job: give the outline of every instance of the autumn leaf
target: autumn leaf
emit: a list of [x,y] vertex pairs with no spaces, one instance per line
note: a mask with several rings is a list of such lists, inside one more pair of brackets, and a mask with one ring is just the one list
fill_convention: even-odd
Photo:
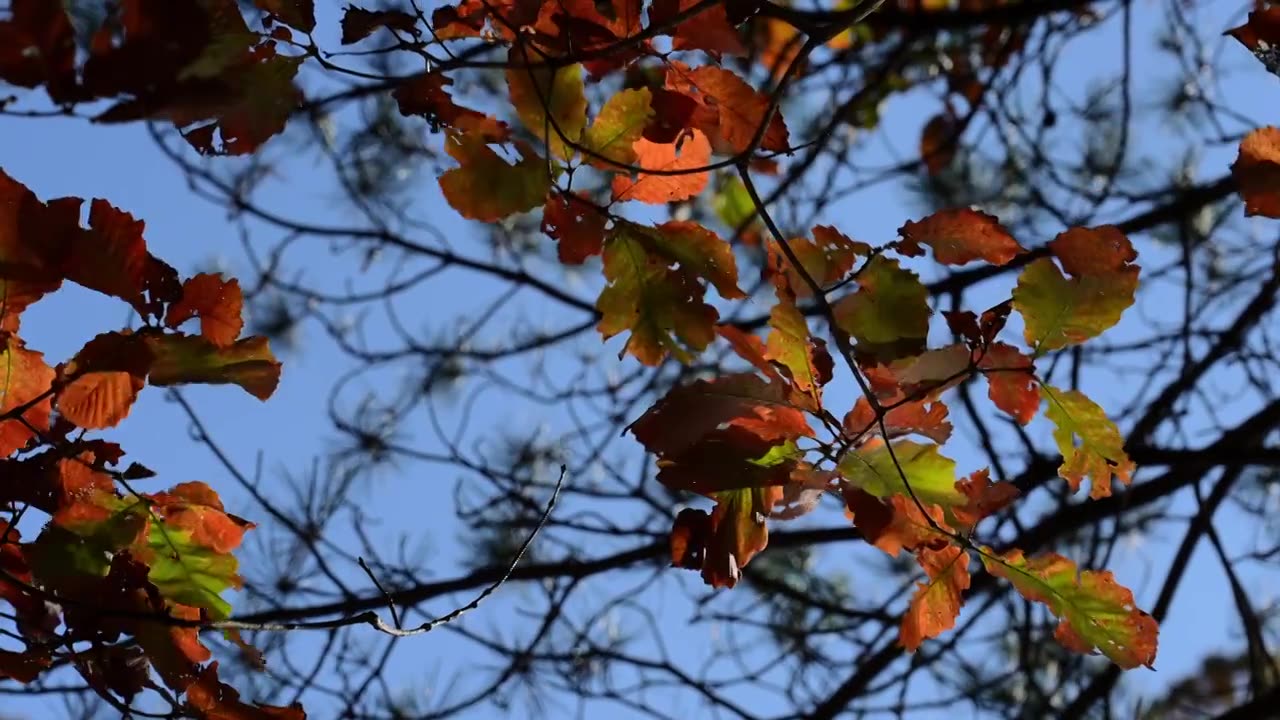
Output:
[[608,216],[596,206],[575,193],[551,193],[547,197],[543,211],[541,230],[558,243],[558,259],[565,264],[582,264],[587,258],[602,253]]
[[52,665],[52,659],[47,650],[35,649],[19,652],[0,649],[0,679],[11,679],[24,684],[33,682],[46,670]]
[[714,324],[719,314],[703,301],[705,290],[701,283],[707,281],[714,285],[722,296],[732,299],[743,295],[736,285],[736,267],[731,250],[726,243],[708,230],[691,222],[673,221],[654,228],[646,228],[632,223],[620,222],[610,231],[604,250],[604,272],[609,283],[602,291],[596,304],[602,316],[597,328],[606,339],[626,330],[632,331],[622,352],[631,354],[645,364],[657,364],[669,351],[680,357],[688,357],[685,347],[701,352],[714,338]]
[[701,570],[703,580],[714,588],[733,587],[741,577],[741,571],[756,554],[767,546],[768,532],[766,521],[770,510],[781,498],[782,490],[778,486],[724,491],[712,494],[717,504],[711,513],[691,508],[682,511],[676,519],[671,538],[673,561],[677,566]]
[[689,10],[699,4],[698,0],[654,0],[649,12],[650,25],[671,28],[668,32],[673,39],[672,47],[676,50],[705,50],[717,58],[722,54],[745,55],[746,51],[741,36],[728,19],[724,5],[717,3],[677,23],[672,27],[673,19],[679,14]]
[[445,149],[461,166],[447,171],[439,177],[439,184],[448,203],[464,217],[485,222],[495,222],[517,213],[527,212],[542,204],[551,186],[551,177],[545,160],[524,143],[516,142],[522,158],[514,167],[488,147],[484,139],[471,136],[465,133],[450,133],[445,140]]
[[769,319],[770,332],[766,346],[767,357],[777,362],[786,369],[791,380],[798,390],[811,395],[816,401],[820,400],[821,387],[832,379],[833,362],[824,345],[819,344],[811,337],[806,319],[793,302],[787,298],[780,298],[770,312]]
[[731,426],[725,429],[713,431],[701,436],[694,444],[677,453],[664,454],[659,458],[657,480],[670,489],[691,492],[710,497],[723,491],[786,485],[802,454],[790,440],[777,445],[741,426]]
[[23,447],[35,436],[35,431],[46,431],[50,425],[51,401],[50,389],[55,377],[54,370],[45,363],[41,353],[27,349],[21,339],[9,333],[0,333],[3,348],[0,352],[0,434],[0,457],[4,457]]
[[243,295],[237,279],[223,280],[219,274],[202,273],[184,281],[181,300],[169,306],[164,323],[171,328],[176,328],[191,317],[199,317],[201,325],[201,336],[221,348],[233,344],[238,337],[243,326],[242,313]]
[[709,182],[710,173],[703,169],[710,163],[711,149],[706,136],[697,130],[692,130],[683,142],[655,143],[643,137],[633,145],[639,170],[634,178],[620,175],[613,178],[612,185],[612,196],[615,201],[637,201],[656,204],[688,199],[701,193]]
[[217,673],[218,664],[216,660],[200,671],[199,677],[186,688],[186,706],[198,720],[306,720],[306,715],[301,706],[296,703],[287,707],[243,703],[235,689],[219,680]]
[[892,557],[898,557],[903,550],[914,552],[924,548],[941,548],[949,545],[948,526],[943,509],[936,505],[922,505],[903,495],[893,495],[882,499],[845,481],[841,486],[841,493],[855,525],[868,542]]
[[917,559],[929,578],[928,583],[918,583],[900,628],[899,642],[908,652],[914,652],[925,638],[936,637],[954,626],[963,602],[962,593],[970,586],[969,555],[957,546],[949,545],[939,550],[923,548],[917,552]]
[[510,130],[505,123],[478,111],[456,104],[446,89],[454,81],[438,71],[416,75],[402,82],[392,93],[401,114],[407,116],[420,116],[433,125],[438,124],[470,136],[470,139],[492,142],[506,142],[510,136]]
[[1280,46],[1280,6],[1272,5],[1263,6],[1260,2],[1255,9],[1250,12],[1244,25],[1228,30],[1225,34],[1233,37],[1248,49],[1261,59],[1261,55],[1267,50]]
[[660,455],[677,455],[687,450],[713,431],[726,428],[740,428],[754,434],[768,446],[812,434],[804,413],[790,402],[790,393],[787,387],[777,382],[770,382],[750,373],[721,375],[713,380],[699,380],[674,388],[627,428],[650,452]]
[[1043,603],[1060,620],[1055,636],[1062,645],[1076,652],[1089,653],[1096,649],[1122,668],[1129,669],[1144,665],[1150,668],[1156,657],[1158,629],[1156,622],[1150,615],[1135,607],[1132,592],[1116,583],[1110,571],[1080,571],[1075,563],[1057,554],[1048,554],[1027,559],[1019,549],[1000,555],[984,547],[980,556],[988,572],[1009,580],[1020,593],[1030,601]]
[[937,262],[958,266],[978,259],[998,266],[1005,265],[1024,250],[994,216],[966,208],[938,211],[919,221],[909,221],[898,230],[901,237],[898,248],[903,255],[913,256],[921,254],[920,244],[931,246]]
[[220,498],[207,484],[199,482],[186,482],[178,485],[167,491],[148,495],[153,510],[168,526],[191,530],[193,542],[209,548],[218,553],[230,553],[240,545],[246,530],[253,528],[254,524],[226,513]]
[[587,100],[585,96],[582,65],[576,64],[557,68],[522,66],[542,64],[542,58],[519,45],[511,48],[508,61],[514,65],[505,71],[511,102],[525,127],[557,156],[567,160],[574,154],[573,144],[578,142],[586,124]]
[[833,309],[837,325],[857,342],[860,351],[884,360],[890,360],[917,352],[923,348],[928,331],[929,316],[928,291],[915,274],[901,268],[896,260],[878,254],[870,260],[858,275],[858,291],[840,298]]
[[76,233],[68,246],[62,269],[66,278],[85,287],[126,301],[142,315],[160,317],[164,303],[176,300],[180,293],[176,270],[148,253],[143,235],[146,223],[100,199],[91,202],[88,231]]
[[[890,407],[884,412],[883,423],[890,439],[916,434],[930,439],[939,444],[945,443],[952,433],[952,426],[948,419],[948,409],[942,401],[914,400],[889,402]],[[842,426],[847,437],[861,444],[871,437],[881,436],[880,424],[868,399],[864,397],[857,399],[853,409],[845,416]]]
[[398,10],[367,10],[349,4],[345,9],[341,24],[342,32],[341,43],[345,45],[356,43],[383,28],[395,30],[406,33],[418,34],[417,19],[412,15]]
[[154,357],[148,381],[153,385],[164,386],[189,383],[236,384],[263,401],[271,396],[279,382],[281,366],[271,353],[266,338],[256,336],[243,339],[227,347],[219,347],[202,338],[177,334],[147,334],[145,340]]
[[87,429],[102,429],[116,426],[126,417],[144,385],[153,360],[150,349],[134,335],[121,332],[100,334],[84,346],[71,361],[59,369],[59,375],[66,384],[60,387],[55,396],[55,406],[61,416],[78,426]]
[[1049,245],[1051,250],[1071,276],[1065,277],[1051,258],[1039,258],[1024,269],[1013,292],[1013,305],[1023,317],[1025,338],[1036,354],[1077,344],[1100,334],[1117,323],[1123,313],[1133,302],[1138,280],[1139,267],[1130,263],[1136,256],[1127,238],[1114,227],[1107,226],[1098,228],[1075,228],[1062,234]]
[[1058,474],[1067,481],[1074,492],[1086,477],[1091,480],[1090,496],[1095,499],[1111,496],[1113,478],[1125,484],[1129,483],[1136,466],[1124,450],[1124,441],[1118,429],[1101,408],[1081,392],[1075,390],[1065,391],[1051,386],[1042,386],[1039,393],[1047,403],[1046,415],[1055,425],[1053,436],[1064,459]]
[[[1245,199],[1245,214],[1249,216],[1259,215],[1272,218],[1280,218],[1280,128],[1264,127],[1250,132],[1240,144],[1238,156],[1231,169],[1240,194]],[[1273,6],[1270,10],[1275,11],[1277,18],[1277,29],[1280,30],[1280,6]]]
[[646,88],[622,90],[611,97],[582,136],[581,145],[599,157],[594,157],[590,154],[585,155],[587,163],[607,170],[616,170],[618,165],[631,165],[636,162],[637,154],[634,146],[641,137],[644,130],[653,114],[651,107],[651,92]]
[[[735,155],[744,153],[753,148],[753,142],[762,125],[764,129],[758,148],[768,151],[783,152],[789,148],[789,135],[781,114],[767,94],[757,90],[732,71],[712,66],[703,66],[690,70],[681,63],[673,63],[667,74],[667,88],[690,95],[712,114],[705,113],[694,118],[698,123],[698,128],[708,136],[711,146],[719,153]],[[771,109],[772,113],[767,125],[764,118]],[[714,123],[707,120],[711,117],[717,118]]]
[[1016,487],[1010,483],[1002,481],[992,483],[988,470],[984,469],[975,472],[968,477],[957,482],[956,489],[968,499],[964,506],[951,508],[950,513],[960,529],[971,530],[982,520],[1009,505],[1019,493]]
[[958,124],[955,117],[949,112],[936,114],[927,122],[921,131],[920,150],[921,158],[929,175],[937,176],[951,163],[956,151]]
[[927,505],[937,505],[947,508],[965,504],[966,497],[956,489],[955,461],[940,454],[938,445],[918,443],[910,440],[900,440],[887,444],[881,440],[874,440],[845,454],[839,464],[840,473],[853,485],[881,499],[896,495],[914,497]]
[[314,6],[314,0],[254,0],[254,4],[260,9],[271,14],[287,25],[303,32],[310,33],[315,29]]
[[80,199],[66,198],[43,203],[29,189],[0,170],[0,332],[17,332],[22,311],[45,295],[58,289],[62,281],[62,259],[70,242],[79,233]]
[[[870,245],[852,240],[831,226],[815,226],[813,230],[813,241],[803,238],[793,238],[785,241],[787,247],[800,263],[800,267],[819,287],[826,289],[843,280],[853,267],[859,257],[867,256],[871,250]],[[767,274],[773,278],[776,286],[787,288],[799,298],[811,297],[812,290],[776,240],[769,240]]]
[[993,343],[979,359],[978,368],[986,378],[989,386],[989,397],[996,406],[1015,418],[1019,423],[1025,425],[1035,416],[1040,404],[1032,360],[1017,349],[1005,343]]
[[61,103],[74,99],[76,94],[76,43],[74,29],[64,7],[59,3],[51,3],[44,0],[13,0],[9,3],[10,19],[0,21],[0,79],[20,87],[33,88],[44,85],[53,101]]

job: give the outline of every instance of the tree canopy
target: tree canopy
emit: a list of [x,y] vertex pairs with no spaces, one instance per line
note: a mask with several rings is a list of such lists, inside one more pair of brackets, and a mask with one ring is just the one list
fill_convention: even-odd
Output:
[[[68,714],[219,719],[436,718],[494,711],[592,717],[929,717],[958,707],[989,717],[1144,718],[1253,717],[1280,701],[1274,593],[1280,526],[1280,130],[1254,118],[1280,99],[1280,6],[1162,0],[460,0],[440,3],[316,4],[313,0],[11,0],[0,16],[0,686],[20,696],[63,699]],[[84,190],[59,198],[7,166],[26,127],[93,136],[121,129],[186,184],[166,192],[220,210],[210,231],[237,259],[221,268],[165,259],[184,238],[157,238],[132,208]],[[175,422],[191,430],[180,474],[155,471],[123,433],[149,422]],[[40,348],[66,325],[38,312],[53,305],[87,317],[89,303],[120,303],[128,318],[72,340],[79,349],[60,357]],[[72,187],[78,168],[96,161],[40,147],[40,158]],[[233,448],[218,438],[259,411],[276,418],[267,436],[240,437]],[[1193,593],[1217,616],[1178,618],[1177,601]],[[238,391],[266,403],[202,408]],[[108,169],[121,186],[147,171],[121,165]],[[167,421],[143,403],[163,396]]]

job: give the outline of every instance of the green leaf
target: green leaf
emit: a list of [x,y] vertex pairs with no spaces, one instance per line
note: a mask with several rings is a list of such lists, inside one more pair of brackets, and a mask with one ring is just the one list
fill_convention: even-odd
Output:
[[191,383],[220,384],[236,384],[262,401],[271,396],[279,382],[281,366],[271,353],[266,338],[258,336],[242,339],[231,345],[220,347],[201,337],[178,334],[149,334],[144,337],[154,357],[148,380],[152,385],[161,386]]
[[552,181],[547,162],[525,143],[516,143],[523,158],[515,165],[511,165],[488,146],[485,140],[468,133],[448,133],[444,146],[449,155],[459,162],[460,167],[446,171],[439,177],[439,184],[448,203],[464,217],[485,222],[495,222],[517,213],[527,212],[543,204]]
[[838,326],[856,340],[860,350],[884,360],[890,360],[923,350],[927,334],[930,312],[927,289],[913,272],[901,268],[897,262],[880,255],[871,259],[858,275],[859,290],[844,297],[833,308]]
[[583,71],[581,63],[555,69],[545,67],[518,67],[523,64],[539,64],[544,60],[540,55],[527,53],[522,45],[511,48],[509,59],[513,66],[505,72],[512,103],[524,125],[557,156],[569,160],[575,149],[569,144],[578,142],[586,124],[587,101],[584,90]]
[[914,496],[926,505],[939,505],[946,509],[965,505],[968,499],[956,486],[956,462],[940,454],[936,445],[918,443],[908,440],[900,440],[892,443],[892,456],[887,445],[880,441],[872,442],[846,454],[839,464],[839,470],[852,485],[880,498],[885,498],[895,495]]
[[148,552],[144,558],[150,566],[148,577],[166,599],[185,605],[204,608],[212,619],[219,620],[230,616],[231,606],[220,594],[229,588],[239,588],[241,581],[237,573],[238,563],[234,555],[223,553],[195,542],[191,530],[175,528],[167,523],[153,522],[146,543]]
[[716,310],[704,302],[705,289],[701,281],[710,281],[726,299],[744,297],[736,285],[737,273],[731,248],[715,234],[692,222],[669,222],[654,229],[620,221],[611,231],[604,248],[604,272],[608,283],[599,296],[597,306],[602,316],[597,328],[606,339],[626,330],[632,332],[622,352],[631,354],[644,364],[656,365],[670,352],[685,362],[691,358],[686,348],[701,352],[715,338],[714,324],[718,317]]
[[1018,549],[1001,556],[984,547],[981,554],[986,569],[993,574],[1009,580],[1020,593],[1029,600],[1042,603],[1061,620],[1054,635],[1066,648],[1087,654],[1096,648],[1122,668],[1129,669],[1142,665],[1150,667],[1156,656],[1158,626],[1150,615],[1135,607],[1132,592],[1116,583],[1110,571],[1080,571],[1073,561],[1056,554],[1048,554],[1028,559]]
[[[637,158],[633,145],[641,136],[653,113],[651,106],[651,91],[647,88],[622,90],[609,99],[591,125],[582,136],[582,146],[605,158],[621,165],[634,165]],[[605,169],[617,170],[617,166],[588,155],[587,163]]]
[[1074,228],[1063,233],[1050,244],[1050,248],[1071,277],[1064,276],[1051,258],[1040,258],[1023,269],[1013,293],[1013,305],[1024,318],[1026,343],[1038,354],[1076,344],[1097,336],[1117,323],[1123,312],[1133,303],[1138,281],[1139,267],[1130,263],[1136,256],[1126,237],[1113,227]]
[[1072,490],[1077,492],[1083,479],[1087,477],[1091,480],[1091,497],[1096,499],[1112,495],[1112,477],[1128,484],[1136,466],[1124,450],[1124,441],[1117,427],[1107,416],[1103,409],[1079,391],[1067,391],[1043,385],[1040,390],[1041,397],[1047,402],[1046,415],[1055,425],[1053,436],[1064,459],[1058,474],[1068,481]]

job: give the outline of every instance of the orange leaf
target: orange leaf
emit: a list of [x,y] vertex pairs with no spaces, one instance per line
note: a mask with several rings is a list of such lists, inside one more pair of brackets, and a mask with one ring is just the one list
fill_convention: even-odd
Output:
[[[948,408],[940,401],[913,400],[899,404],[895,402],[886,402],[882,399],[882,404],[897,405],[886,411],[883,420],[890,439],[915,434],[929,438],[939,444],[945,443],[952,432],[952,426],[948,419]],[[880,436],[880,426],[869,401],[863,396],[856,401],[854,408],[844,417],[843,426],[846,436],[858,442],[865,442],[869,437]]]
[[567,264],[581,264],[589,257],[600,254],[603,248],[605,229],[608,218],[602,211],[575,193],[555,193],[549,195],[543,210],[542,231],[558,242],[558,256],[561,262]]
[[[0,457],[4,457],[25,446],[35,434],[32,429],[45,432],[50,426],[51,403],[49,395],[39,399],[49,391],[55,377],[54,370],[45,363],[41,353],[25,349],[25,343],[15,335],[3,333],[3,348],[0,352],[0,418]],[[25,407],[19,420],[18,410]]]
[[[1239,192],[1244,199],[1246,215],[1260,215],[1272,218],[1280,218],[1280,128],[1266,127],[1252,131],[1240,144],[1238,158],[1232,166],[1232,173],[1236,181]],[[1269,9],[1280,13],[1280,5]]]
[[[813,242],[803,237],[786,240],[786,245],[796,257],[806,274],[820,286],[825,289],[844,279],[856,262],[858,257],[867,255],[871,249],[869,245],[852,240],[831,226],[815,226],[813,230]],[[810,297],[811,289],[775,240],[770,240],[768,244],[768,260],[766,274],[774,279],[775,286],[787,288],[799,298]]]
[[[728,19],[724,4],[718,3],[683,20],[667,31],[673,38],[672,48],[676,50],[704,50],[718,58],[721,54],[746,55],[741,36]],[[650,24],[656,26],[670,26],[672,18],[698,4],[700,0],[654,0],[649,12]]]
[[[895,494],[883,500],[848,483],[842,483],[841,491],[848,511],[855,525],[863,534],[867,541],[891,556],[896,557],[904,550],[915,551],[921,548],[939,548],[949,544],[949,538],[934,528],[913,500],[905,495]],[[948,529],[942,507],[926,505],[929,516],[941,529]]]
[[1031,358],[1007,343],[995,343],[989,347],[978,363],[978,367],[986,377],[989,385],[989,397],[997,407],[1013,416],[1019,423],[1025,425],[1034,417],[1040,405],[1040,399]]
[[152,360],[151,354],[145,343],[126,331],[121,333],[106,333],[98,336],[85,345],[70,362],[61,368],[61,375],[70,381],[56,393],[55,403],[60,415],[81,428],[96,429],[114,427],[127,416],[145,382]]
[[413,15],[400,11],[392,10],[382,10],[372,11],[349,5],[345,10],[341,21],[342,33],[341,44],[351,44],[362,40],[381,28],[393,29],[403,32],[417,34],[416,19]]
[[709,165],[711,148],[706,135],[693,129],[683,142],[655,143],[643,137],[633,145],[640,169],[634,179],[620,175],[613,178],[612,195],[615,201],[633,200],[655,204],[687,199],[701,193],[707,185],[710,175],[708,171],[696,171]]
[[953,544],[939,550],[923,548],[917,553],[917,559],[929,577],[929,583],[919,583],[900,627],[899,643],[910,652],[914,652],[925,638],[935,637],[953,627],[963,602],[962,592],[970,586],[969,555]]
[[181,300],[169,306],[165,320],[166,326],[176,328],[188,319],[199,316],[201,324],[201,336],[220,348],[233,344],[238,337],[243,326],[242,313],[243,295],[237,279],[224,281],[219,274],[201,273],[187,280],[183,285]]
[[984,469],[975,472],[970,476],[957,482],[955,487],[969,499],[964,506],[951,507],[950,511],[962,528],[970,529],[983,519],[1006,507],[1019,493],[1015,486],[1007,482],[991,482],[988,470]]
[[306,715],[301,706],[297,704],[285,707],[248,704],[241,701],[236,690],[218,679],[217,670],[219,664],[215,661],[201,671],[198,677],[187,689],[187,706],[199,720],[305,720]]
[[902,238],[897,248],[906,256],[921,255],[920,244],[929,245],[933,250],[935,258],[940,263],[957,265],[980,259],[995,265],[1005,265],[1024,250],[994,216],[966,208],[939,211],[919,221],[908,221],[899,231]]
[[79,233],[80,199],[66,198],[43,203],[27,188],[0,170],[0,330],[14,333],[18,330],[21,312],[48,293],[58,289],[62,282],[61,259],[73,237]]
[[[432,122],[464,132],[489,142],[502,142],[508,139],[511,130],[506,124],[490,116],[456,104],[445,88],[453,83],[451,79],[438,72],[416,75],[402,82],[392,93],[401,114],[407,116],[420,116]],[[349,13],[356,8],[347,8]]]
[[193,543],[212,549],[218,553],[229,553],[239,546],[246,530],[253,528],[254,524],[225,512],[219,496],[206,484],[199,482],[180,483],[168,491],[146,496],[154,503],[153,510],[163,518],[168,526],[191,531]]
[[929,174],[938,175],[950,164],[955,155],[957,143],[956,132],[958,128],[955,117],[948,113],[938,113],[923,127],[920,143],[921,157]]
[[[717,152],[727,154],[740,154],[749,150],[772,105],[770,96],[754,88],[733,72],[715,66],[702,66],[692,70],[680,63],[673,63],[667,74],[667,88],[688,94],[709,110],[714,111],[715,123],[706,122],[707,114],[695,115],[700,130],[707,134]],[[789,134],[779,109],[774,107],[758,147],[767,151],[781,152],[789,149]]]

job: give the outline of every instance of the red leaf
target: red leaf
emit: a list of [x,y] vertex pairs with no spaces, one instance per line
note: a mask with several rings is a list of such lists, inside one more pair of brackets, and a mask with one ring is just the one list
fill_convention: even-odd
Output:
[[1040,400],[1032,359],[1007,343],[995,343],[988,348],[978,363],[978,368],[986,376],[989,386],[989,397],[996,406],[1011,415],[1021,424],[1026,425],[1035,415],[1040,405]]
[[1129,263],[1137,259],[1137,254],[1128,238],[1117,227],[1108,225],[1091,228],[1075,227],[1062,232],[1049,244],[1049,248],[1067,272],[1075,276],[1100,275],[1125,272]]
[[219,274],[201,273],[187,280],[183,285],[181,300],[169,306],[165,319],[166,326],[176,328],[188,319],[199,316],[201,324],[201,336],[220,347],[225,347],[235,343],[243,326],[242,314],[243,297],[239,282],[234,279],[224,281]]
[[963,506],[951,508],[951,513],[964,528],[971,529],[983,519],[997,512],[1010,504],[1019,493],[1016,487],[1007,482],[991,482],[988,470],[984,469],[974,472],[971,476],[957,482],[956,488],[968,498],[968,502]]
[[549,196],[543,210],[542,231],[558,242],[558,256],[561,262],[567,264],[581,264],[589,257],[600,254],[603,248],[605,229],[608,218],[599,208],[575,193],[554,193]]
[[703,192],[709,180],[710,172],[698,168],[705,168],[710,162],[711,148],[706,136],[696,129],[681,143],[658,144],[642,137],[633,146],[637,156],[637,166],[641,168],[634,179],[621,175],[613,177],[612,196],[615,201],[633,200],[655,204],[687,199]]
[[948,112],[936,114],[922,129],[920,144],[921,156],[929,175],[938,175],[950,164],[955,155],[957,144],[956,134],[958,127],[955,117]]
[[38,431],[48,430],[50,423],[51,397],[48,393],[55,377],[54,371],[44,362],[42,353],[27,350],[22,340],[8,333],[0,333],[4,349],[0,349],[0,418],[0,457],[4,457],[25,446],[35,435],[32,428]]
[[[717,3],[674,25],[665,33],[672,36],[674,50],[704,50],[719,58],[720,54],[746,55],[741,36],[729,20],[724,5]],[[699,4],[699,0],[654,0],[649,12],[650,26],[670,26],[675,16]]]
[[305,720],[306,714],[298,703],[287,707],[270,706],[242,703],[236,690],[218,679],[217,670],[219,664],[215,661],[201,671],[193,683],[187,689],[187,706],[199,720]]
[[[701,114],[695,117],[701,130],[710,138],[712,147],[718,152],[726,154],[740,154],[749,150],[772,104],[770,97],[754,88],[733,72],[713,66],[704,66],[691,70],[681,63],[672,63],[667,75],[667,88],[690,95],[710,111],[714,111],[715,123],[707,122]],[[774,108],[759,145],[762,150],[780,152],[789,149],[788,131],[779,110]]]
[[345,10],[341,23],[342,31],[341,44],[352,44],[365,38],[381,28],[391,29],[418,35],[417,18],[404,12],[393,10],[382,10],[372,11],[349,5]]
[[[1280,218],[1280,128],[1265,127],[1250,132],[1240,144],[1238,157],[1231,169],[1241,195],[1245,201],[1246,216],[1260,215],[1272,218]],[[1280,35],[1280,5],[1268,8],[1276,16],[1277,32]]]
[[980,259],[995,265],[1005,265],[1024,250],[994,216],[966,208],[939,211],[919,221],[908,221],[899,231],[902,238],[898,245],[899,252],[911,256],[922,254],[919,245],[923,243],[931,247],[938,262],[946,264],[962,264]]
[[50,97],[57,102],[65,102],[76,98],[75,56],[76,46],[73,27],[62,4],[45,0],[13,0],[9,5],[11,19],[0,22],[0,78],[13,85],[30,88],[45,85]]
[[1274,48],[1280,44],[1280,6],[1274,5],[1269,5],[1249,12],[1246,24],[1229,30],[1226,34],[1232,36],[1251,51],[1257,52],[1265,47]]
[[39,650],[30,650],[20,653],[0,649],[0,679],[12,679],[25,684],[34,681],[45,670],[51,666],[52,661],[47,651]]
[[452,79],[437,72],[416,75],[402,82],[392,93],[401,114],[407,116],[417,115],[433,122],[462,131],[489,142],[502,142],[507,140],[511,131],[505,123],[477,111],[456,104],[445,88],[452,84]]
[[[863,534],[867,541],[895,558],[904,550],[915,551],[921,548],[941,548],[949,544],[949,537],[934,529],[914,501],[905,495],[896,494],[882,500],[859,488],[843,482],[841,489],[846,505],[855,525]],[[925,506],[934,522],[941,528],[946,529],[945,516],[941,506]]]
[[168,491],[147,496],[152,502],[154,511],[170,526],[191,531],[193,542],[222,554],[230,553],[240,545],[245,531],[254,527],[254,524],[225,512],[219,497],[208,485],[200,482],[186,482],[178,485]]
[[[929,438],[939,444],[945,443],[952,432],[952,426],[948,420],[948,408],[940,401],[915,400],[907,402],[896,401],[885,403],[882,399],[882,403],[892,407],[884,415],[884,423],[890,439],[915,434]],[[857,400],[854,407],[844,418],[843,425],[846,436],[858,442],[864,442],[871,437],[880,436],[880,427],[869,401],[863,396]]]
[[970,586],[969,555],[958,547],[950,545],[938,550],[923,548],[917,553],[917,559],[929,577],[929,583],[917,583],[917,588],[900,628],[899,643],[910,652],[914,652],[925,638],[935,637],[953,627],[963,602],[962,592]]
[[113,427],[127,416],[146,380],[152,360],[151,352],[137,336],[125,333],[106,333],[98,336],[85,345],[70,362],[60,368],[60,376],[69,382],[57,391],[55,402],[60,415],[80,428],[97,429]]
[[273,15],[284,23],[298,30],[309,33],[315,29],[314,6],[314,0],[254,0],[254,4],[260,9]]

